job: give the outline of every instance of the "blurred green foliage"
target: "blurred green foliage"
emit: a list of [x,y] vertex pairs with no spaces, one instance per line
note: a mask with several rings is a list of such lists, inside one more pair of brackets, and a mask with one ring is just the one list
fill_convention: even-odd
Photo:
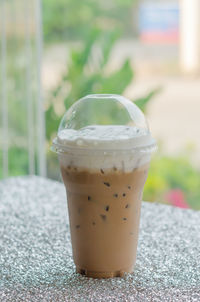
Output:
[[[47,138],[50,139],[52,135],[58,128],[61,117],[68,108],[77,100],[86,95],[94,93],[116,93],[121,94],[132,80],[133,72],[129,60],[126,60],[118,70],[108,74],[106,73],[106,69],[110,53],[117,37],[117,32],[109,32],[105,33],[98,29],[92,30],[83,44],[79,49],[72,50],[70,56],[68,66],[66,66],[66,71],[63,75],[60,82],[54,90],[50,102],[46,115],[46,120]],[[94,47],[98,48],[99,56],[94,56]],[[64,106],[62,106],[64,101]]]
[[164,202],[168,203],[167,197],[167,193],[174,189],[179,189],[183,192],[186,201],[188,205],[192,208],[196,209],[200,209],[200,174],[199,170],[194,168],[194,167],[191,163],[187,154],[174,157],[165,156],[161,153],[159,153],[154,155],[152,159],[148,177],[147,181],[145,185],[143,199],[150,201]]
[[98,26],[100,28],[104,30],[116,29],[124,34],[130,32],[133,27],[132,25],[133,19],[133,6],[136,0],[81,0],[43,0],[43,13],[44,35],[45,41],[50,42],[54,41],[77,40],[84,40],[87,35],[90,28]]
[[[69,62],[66,67],[66,70],[62,76],[60,81],[57,86],[52,92],[46,113],[46,135],[50,146],[52,140],[55,136],[61,119],[66,110],[77,100],[89,94],[100,94],[104,93],[123,94],[126,89],[133,79],[134,75],[130,60],[127,59],[119,65],[118,69],[108,73],[108,65],[112,49],[119,36],[118,31],[109,31],[105,32],[98,28],[95,28],[90,31],[84,43],[78,48],[71,50],[69,60]],[[56,164],[58,159],[50,152],[48,152],[47,160],[48,162],[48,176],[52,178],[57,178],[59,174],[59,170]],[[135,101],[138,106],[143,110],[145,110],[146,106],[157,90],[155,90]],[[115,120],[117,112],[112,105],[110,109],[112,112],[111,119]],[[112,120],[107,120],[104,122],[112,124]],[[124,114],[121,118],[125,118]]]
[[[12,38],[8,37],[7,42],[6,49],[7,55],[6,74],[7,78],[6,85],[6,90],[8,113],[8,137],[9,151],[8,149],[9,166],[8,168],[9,176],[14,176],[28,174],[28,155],[27,151],[28,139],[28,126],[27,105],[26,76],[26,54],[23,42],[21,38],[13,36]],[[2,130],[0,126],[0,178],[4,177],[3,176],[3,170],[2,172],[3,161],[1,149],[3,143],[5,143],[1,140]],[[0,106],[0,116],[2,116],[2,106]],[[34,99],[34,92],[31,87],[32,96]]]
[[[9,168],[8,166],[9,175],[7,176],[14,176],[25,175],[29,173],[28,168],[28,153],[26,148],[20,147],[19,147],[12,145],[9,149],[8,155],[9,159]],[[0,180],[3,176],[3,173],[2,168],[0,168]],[[0,152],[0,163],[3,163],[2,154],[2,152]],[[2,167],[2,165],[0,166],[1,167]]]
[[[51,140],[58,128],[62,116],[65,112],[74,102],[88,94],[102,94],[106,93],[110,94],[123,94],[126,89],[133,79],[134,73],[129,59],[125,60],[118,69],[110,73],[108,71],[108,62],[115,42],[118,37],[117,31],[105,32],[99,29],[94,29],[89,34],[82,46],[78,49],[71,51],[68,65],[66,66],[66,70],[56,88],[53,90],[52,95],[49,101],[48,108],[46,112],[46,127],[47,139]],[[144,111],[149,101],[159,90],[154,90],[135,101],[136,104]],[[116,110],[112,112],[113,119],[117,113]]]

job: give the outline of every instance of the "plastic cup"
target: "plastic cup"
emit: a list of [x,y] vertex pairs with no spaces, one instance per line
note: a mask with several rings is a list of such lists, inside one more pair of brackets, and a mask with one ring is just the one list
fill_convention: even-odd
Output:
[[89,95],[74,103],[66,113],[61,121],[57,136],[53,142],[53,148],[58,154],[63,181],[66,188],[68,205],[73,256],[77,272],[89,277],[104,278],[122,276],[127,272],[133,272],[136,259],[141,204],[143,188],[147,177],[151,154],[156,148],[155,140],[151,136],[146,120],[142,112],[134,103],[119,95]]

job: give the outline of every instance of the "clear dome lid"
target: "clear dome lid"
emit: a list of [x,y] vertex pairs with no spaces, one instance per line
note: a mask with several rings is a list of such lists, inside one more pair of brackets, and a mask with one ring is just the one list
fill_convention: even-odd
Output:
[[81,149],[88,149],[125,150],[129,149],[150,152],[154,151],[156,144],[150,133],[147,121],[143,113],[134,103],[122,96],[110,94],[93,94],[82,98],[73,104],[65,113],[60,123],[57,136],[53,142],[53,150],[57,152],[65,152],[69,148],[75,147]]

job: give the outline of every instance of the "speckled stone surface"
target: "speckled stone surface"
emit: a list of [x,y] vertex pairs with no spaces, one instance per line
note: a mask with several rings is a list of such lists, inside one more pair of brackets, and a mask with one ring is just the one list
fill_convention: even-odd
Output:
[[164,205],[143,203],[137,262],[134,273],[121,278],[102,280],[96,280],[76,274],[72,258],[67,212],[67,207],[64,186],[60,183],[37,177],[19,177],[5,180],[0,182],[0,301],[5,302],[10,301],[15,302],[37,302],[50,301],[54,302],[71,301],[83,302],[134,301],[196,301],[200,302],[200,212],[189,210],[183,210]]

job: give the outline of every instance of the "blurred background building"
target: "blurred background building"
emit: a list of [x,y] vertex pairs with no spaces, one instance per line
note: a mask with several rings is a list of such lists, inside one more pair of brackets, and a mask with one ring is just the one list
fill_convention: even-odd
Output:
[[150,171],[150,176],[146,185],[144,195],[144,200],[164,202],[179,206],[200,209],[200,120],[200,0],[194,0],[60,0],[0,0],[0,20],[1,50],[0,67],[1,71],[0,136],[0,177],[28,174],[36,174],[60,180],[57,158],[49,149],[52,139],[55,135],[59,121],[65,110],[77,99],[89,93],[118,93],[126,96],[137,103],[147,116],[151,129],[159,144],[159,150],[153,159]]

